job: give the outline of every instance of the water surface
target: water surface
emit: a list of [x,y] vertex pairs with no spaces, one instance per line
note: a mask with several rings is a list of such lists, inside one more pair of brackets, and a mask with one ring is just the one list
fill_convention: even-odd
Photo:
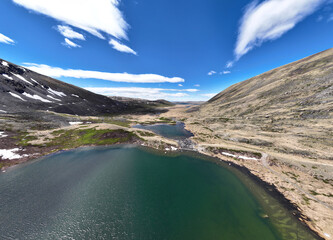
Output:
[[132,127],[136,128],[143,129],[152,131],[159,135],[164,136],[164,137],[178,140],[182,140],[190,137],[194,135],[189,131],[185,129],[185,125],[181,122],[177,122],[177,123],[173,125],[167,124],[159,124],[143,125],[139,124]]
[[79,149],[49,156],[41,160],[18,166],[0,175],[0,239],[130,239],[157,240],[161,239],[190,240],[200,239],[211,240],[223,239],[227,240],[316,239],[280,205],[249,179],[227,166],[221,167],[211,162],[202,160],[199,155],[179,154],[169,156],[136,147],[119,146],[117,147]]

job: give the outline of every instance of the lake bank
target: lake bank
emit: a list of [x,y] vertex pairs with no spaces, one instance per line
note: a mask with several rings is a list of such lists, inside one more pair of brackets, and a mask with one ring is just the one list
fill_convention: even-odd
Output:
[[[46,183],[58,178],[64,179],[66,183],[66,187],[56,188],[60,191],[66,191],[72,196],[72,191],[75,190],[80,192],[82,187],[90,186],[90,179],[96,179],[92,176],[104,176],[108,178],[111,176],[119,176],[119,173],[123,172],[122,177],[132,176],[130,179],[137,183],[142,183],[142,188],[144,185],[147,192],[151,194],[158,189],[159,194],[161,194],[162,199],[157,201],[156,203],[163,203],[166,196],[173,196],[173,189],[165,190],[159,185],[153,185],[152,189],[148,191],[150,185],[146,181],[153,183],[161,181],[161,184],[165,187],[176,186],[181,184],[180,192],[175,195],[181,194],[185,197],[179,202],[186,208],[191,201],[193,201],[193,210],[197,209],[198,213],[191,211],[186,211],[180,216],[188,216],[187,220],[183,220],[179,219],[183,224],[193,218],[192,214],[204,214],[205,218],[212,219],[205,214],[216,214],[218,211],[219,220],[224,227],[229,226],[228,225],[239,228],[240,226],[238,222],[236,225],[229,225],[235,220],[231,220],[235,217],[240,219],[236,221],[246,222],[249,217],[255,218],[249,222],[256,222],[254,230],[249,224],[249,229],[238,229],[237,234],[249,234],[246,239],[258,239],[258,236],[264,237],[264,239],[287,239],[280,237],[283,236],[272,230],[276,228],[283,229],[283,234],[300,234],[300,236],[304,235],[301,230],[297,231],[299,225],[299,229],[304,229],[297,220],[286,211],[285,208],[276,203],[276,201],[266,193],[262,192],[261,187],[255,183],[251,186],[251,190],[256,197],[254,199],[248,187],[236,182],[241,181],[238,179],[242,178],[242,182],[249,182],[249,180],[242,175],[238,176],[234,175],[234,167],[224,163],[220,167],[212,163],[217,160],[206,156],[192,152],[171,152],[166,154],[163,152],[144,147],[136,147],[125,145],[125,150],[121,145],[112,147],[85,148],[64,152],[43,158],[43,160],[19,166],[15,169],[8,171],[7,179],[12,180],[19,186],[23,183],[21,190],[25,191],[26,187],[33,186],[35,190],[42,189],[49,189],[49,187],[38,187],[38,185],[43,184],[43,180],[47,175],[47,181]],[[201,228],[200,233],[211,237],[205,238],[205,239],[216,239],[216,236],[213,238],[214,232],[221,228],[212,228],[207,226],[202,228],[206,223],[201,223],[194,229],[199,229],[199,225]],[[29,172],[33,171],[36,180],[32,179],[27,182],[23,180],[16,180],[9,176],[22,176],[19,174],[22,170],[27,177],[31,175]],[[150,206],[155,206],[155,199],[151,202],[155,197],[149,200],[147,198],[144,205],[138,205],[143,207],[147,204]],[[141,177],[137,179],[135,176],[140,172],[144,172],[148,174],[140,181]],[[79,186],[71,184],[73,178],[75,181],[77,175],[81,182]],[[13,189],[11,189],[10,185],[6,185],[8,190],[6,194],[1,196],[10,196]],[[264,202],[268,200],[268,203],[261,204],[257,203],[254,205],[258,198],[263,198]],[[230,229],[227,227],[224,233],[231,234],[237,230],[232,228]],[[26,196],[42,196],[46,198],[44,193],[38,193],[31,195],[30,193]],[[81,195],[84,199],[92,194],[85,195],[89,193],[84,190],[85,194]],[[162,208],[159,207],[157,214],[161,214],[162,209],[167,209],[170,207]],[[272,221],[276,223],[267,229],[267,227],[271,225],[265,225]],[[176,197],[166,198],[172,201],[178,201]],[[112,184],[113,187],[123,186],[117,181],[117,185]],[[118,167],[111,165],[115,161],[119,165]],[[182,230],[182,234],[186,234],[183,236],[190,236],[190,235]],[[138,189],[133,192],[136,194],[142,192]],[[97,182],[97,186],[103,186],[105,184]],[[126,183],[126,186],[133,188],[132,184]],[[176,212],[172,213],[172,216],[177,216],[178,209]],[[215,201],[210,203],[206,202],[204,203],[200,201]],[[279,212],[279,216],[274,216],[275,212]],[[286,216],[290,216],[290,220],[285,220]],[[76,195],[73,195],[74,199],[82,194]],[[289,222],[289,224],[282,224],[279,222]],[[110,171],[117,171],[113,174],[109,174]],[[171,227],[173,230],[176,225],[172,224]],[[21,199],[24,199],[25,194],[22,194]],[[252,211],[250,206],[256,206]],[[303,238],[306,239],[320,239],[318,238]],[[166,206],[170,206],[168,202],[165,202]],[[251,214],[247,217],[243,216],[245,214]],[[227,239],[240,239],[231,237]],[[137,198],[132,196],[127,199]],[[108,158],[114,159],[108,162]],[[48,173],[52,168],[52,174]],[[95,183],[91,189],[95,189]],[[215,194],[223,194],[219,197]],[[25,211],[27,211],[28,207],[24,207]],[[94,155],[95,160],[91,161]],[[130,174],[130,172],[135,173],[135,175]],[[233,179],[231,183],[228,179]],[[67,199],[66,194],[63,199]],[[207,196],[203,198],[197,196]],[[274,207],[273,211],[269,207]],[[76,214],[74,213],[70,215],[76,216]],[[151,178],[156,178],[155,180],[151,180]],[[7,180],[5,182],[1,181],[5,185]],[[107,157],[103,157],[105,153]],[[167,191],[168,195],[164,195]],[[195,191],[195,195],[191,196]],[[206,209],[206,205],[210,210]],[[229,219],[225,217],[229,215]],[[1,176],[6,177],[6,174]],[[103,193],[103,196],[108,196]],[[118,200],[118,197],[113,198]],[[255,214],[254,209],[257,209]],[[38,177],[40,174],[44,175]],[[7,200],[1,199],[5,202]],[[73,158],[72,155],[77,157]],[[66,189],[69,187],[68,192]],[[52,191],[53,187],[49,190]],[[195,224],[196,220],[192,223]],[[222,232],[218,233],[223,235]],[[129,167],[133,164],[133,167]],[[288,239],[294,239],[290,237]],[[54,181],[59,182],[59,180]],[[109,186],[108,184],[104,186]],[[190,190],[187,194],[186,192]],[[274,225],[274,228],[271,228]]]

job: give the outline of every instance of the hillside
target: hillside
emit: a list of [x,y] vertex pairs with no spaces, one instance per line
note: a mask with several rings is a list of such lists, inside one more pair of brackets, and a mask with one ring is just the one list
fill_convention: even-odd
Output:
[[161,99],[155,100],[150,100],[135,98],[122,97],[114,96],[110,96],[109,98],[113,99],[113,100],[121,102],[138,109],[150,107],[152,108],[163,107],[169,107],[175,105],[175,104],[166,100]]
[[333,160],[333,127],[332,123],[333,113],[333,48],[317,54],[278,68],[234,85],[223,91],[211,99],[198,110],[198,119],[202,119],[221,139],[230,142],[240,143],[267,148],[276,152],[290,154],[308,158]]
[[98,95],[83,89],[37,73],[16,65],[0,59],[0,111],[9,113],[26,112],[30,112],[36,110],[47,110],[55,112],[82,115],[92,115],[117,113],[123,110],[127,110],[127,106],[124,104],[110,99],[104,96]]

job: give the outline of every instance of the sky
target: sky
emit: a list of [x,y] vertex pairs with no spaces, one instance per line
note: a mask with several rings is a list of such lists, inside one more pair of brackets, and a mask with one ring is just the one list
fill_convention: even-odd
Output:
[[263,1],[235,0],[195,0],[189,1],[167,0],[0,0],[0,58],[24,66],[41,73],[100,94],[150,99],[166,99],[172,101],[206,101],[229,86],[285,64],[292,62],[332,47],[333,31],[333,0],[267,0]]

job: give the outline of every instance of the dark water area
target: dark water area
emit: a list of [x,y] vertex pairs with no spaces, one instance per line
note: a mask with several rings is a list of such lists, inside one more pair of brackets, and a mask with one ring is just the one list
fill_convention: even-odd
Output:
[[149,130],[157,134],[167,138],[178,140],[182,140],[193,136],[193,134],[189,131],[185,129],[185,125],[181,122],[177,122],[175,125],[165,124],[161,124],[141,125],[139,124],[132,127],[147,130]]
[[161,239],[190,240],[198,239],[213,240],[221,239],[230,240],[317,239],[272,197],[245,175],[227,165],[220,166],[213,162],[204,160],[198,153],[175,153],[167,155],[148,149],[125,145],[113,147],[84,148],[48,156],[40,160],[17,166],[0,175],[0,239],[130,239],[157,240]]

